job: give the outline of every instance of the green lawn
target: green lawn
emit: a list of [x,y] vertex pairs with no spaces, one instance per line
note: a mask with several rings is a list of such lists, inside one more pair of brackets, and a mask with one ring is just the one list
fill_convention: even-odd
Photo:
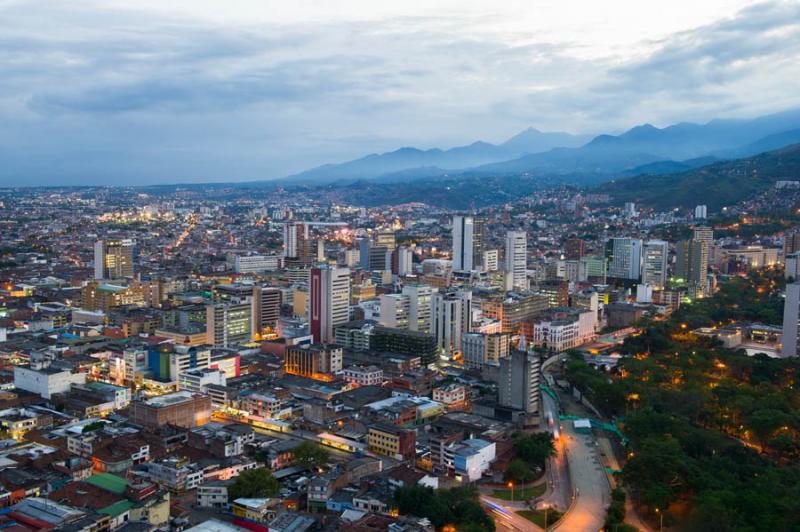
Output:
[[[535,486],[523,488],[515,488],[513,491],[513,500],[526,500],[540,496],[546,491],[546,482]],[[512,490],[508,489],[493,490],[492,497],[504,500],[512,500]]]
[[[545,514],[544,510],[538,510],[534,511],[530,510],[518,511],[517,513],[526,519],[536,524],[541,528],[544,528],[545,524]],[[556,523],[561,517],[562,513],[554,509],[549,509],[547,512],[547,526],[549,527]]]

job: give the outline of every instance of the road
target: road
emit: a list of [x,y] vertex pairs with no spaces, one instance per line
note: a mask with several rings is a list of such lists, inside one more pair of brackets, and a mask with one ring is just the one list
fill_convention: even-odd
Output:
[[[572,486],[569,471],[569,467],[563,437],[558,437],[556,441],[556,456],[549,459],[546,468],[546,472],[551,489],[543,500],[546,504],[563,512],[568,508],[572,500]],[[554,423],[558,423],[558,406],[550,395],[543,393],[542,397],[545,423],[549,415],[554,421],[553,427],[548,427],[549,432],[554,433],[557,427]]]
[[508,502],[483,495],[481,498],[481,502],[486,509],[488,514],[493,518],[497,531],[535,532],[543,529],[519,515],[514,512],[514,508],[507,506]]
[[[562,437],[576,495],[576,499],[572,507],[553,530],[594,532],[601,529],[605,520],[606,509],[610,501],[610,486],[593,435],[576,432],[571,421],[564,421],[562,425]],[[570,399],[566,399],[563,405],[566,411],[580,415],[583,413],[581,408]]]

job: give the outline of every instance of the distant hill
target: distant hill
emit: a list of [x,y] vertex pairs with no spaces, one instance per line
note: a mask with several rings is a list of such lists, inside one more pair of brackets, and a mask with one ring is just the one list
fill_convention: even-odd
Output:
[[710,162],[709,156],[724,159],[744,157],[800,141],[800,108],[752,119],[720,119],[703,124],[681,123],[662,128],[647,124],[637,126],[619,135],[599,135],[587,142],[588,138],[560,132],[542,132],[530,127],[499,145],[479,141],[466,146],[442,150],[437,148],[426,150],[408,147],[385,153],[370,155],[343,163],[323,165],[276,181],[286,184],[344,184],[356,181],[390,181],[407,178],[432,177],[460,174],[471,177],[517,174],[532,174],[544,177],[574,176],[576,184],[583,184],[599,175],[634,175],[641,173],[675,172],[696,167],[698,162]]
[[737,160],[720,162],[682,172],[657,175],[643,175],[616,180],[599,186],[597,191],[611,194],[616,202],[634,201],[640,204],[664,210],[677,207],[691,208],[700,203],[708,205],[711,210],[718,210],[724,206],[732,205],[751,197],[773,186],[779,180],[800,180],[800,143]]
[[370,180],[397,173],[408,172],[416,176],[431,170],[435,176],[446,171],[461,170],[490,163],[518,158],[524,154],[547,150],[559,146],[580,146],[587,138],[560,132],[541,132],[530,127],[500,145],[480,141],[464,146],[443,150],[437,148],[426,150],[408,147],[380,154],[371,154],[361,158],[337,164],[327,164],[281,179],[292,183],[323,184],[332,182]]

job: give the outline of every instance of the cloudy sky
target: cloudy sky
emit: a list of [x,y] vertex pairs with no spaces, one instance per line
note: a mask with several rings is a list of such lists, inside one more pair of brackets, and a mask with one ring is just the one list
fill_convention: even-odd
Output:
[[795,1],[755,3],[741,0],[600,1],[530,0],[477,1],[464,0],[390,1],[226,0],[0,0],[0,185],[69,184],[136,184],[270,179],[315,166],[406,146],[447,147],[482,140],[498,142],[529,126],[580,133],[618,132],[645,121],[661,126],[680,121],[706,121],[716,117],[747,117],[800,106],[800,3]]

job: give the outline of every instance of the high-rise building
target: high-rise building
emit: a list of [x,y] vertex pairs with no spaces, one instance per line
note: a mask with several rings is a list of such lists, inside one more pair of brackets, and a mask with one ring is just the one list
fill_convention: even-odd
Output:
[[378,232],[376,239],[376,244],[379,246],[385,247],[389,250],[395,249],[396,245],[396,240],[394,231],[389,229],[385,229]]
[[526,233],[523,231],[509,231],[506,236],[505,255],[505,270],[511,277],[511,285],[513,289],[527,289],[527,244]]
[[113,279],[132,278],[134,274],[133,261],[133,250],[134,244],[132,240],[128,239],[116,239],[112,240],[98,240],[94,245],[94,278],[98,280],[105,279]]
[[511,350],[509,357],[501,358],[498,377],[499,393],[499,405],[517,410],[521,410],[529,414],[538,414],[539,410],[540,381],[541,367],[539,356],[526,350]]
[[706,242],[697,240],[680,241],[676,245],[676,254],[675,277],[684,280],[687,284],[690,296],[695,297],[702,297],[706,294],[707,288],[707,246]]
[[370,336],[370,348],[375,351],[404,354],[420,357],[420,362],[426,366],[435,362],[437,358],[437,342],[435,336],[429,333],[377,326],[373,330]]
[[499,252],[496,248],[492,250],[485,250],[483,253],[483,259],[482,266],[484,271],[490,272],[497,271],[499,267]]
[[300,222],[285,222],[283,228],[283,249],[285,257],[296,258],[299,256],[299,250],[303,241],[308,239],[308,226]]
[[346,268],[339,268],[325,265],[310,269],[310,328],[314,343],[332,343],[334,339],[334,328],[349,321],[350,287],[350,270]]
[[369,249],[368,254],[368,262],[367,269],[371,271],[387,271],[391,270],[391,251],[385,246],[372,245]]
[[217,347],[230,347],[250,342],[252,338],[252,304],[248,301],[244,302],[217,303],[206,305],[206,329],[207,343]]
[[642,241],[638,239],[628,238],[611,238],[606,245],[606,250],[608,261],[608,276],[616,279],[625,280],[636,280],[640,279],[641,261]]
[[411,247],[407,246],[401,246],[392,251],[392,271],[399,276],[406,276],[413,273],[413,251]]
[[483,225],[481,219],[469,216],[454,216],[452,228],[453,246],[453,270],[463,272],[467,272],[478,270],[482,267],[482,241]]
[[782,340],[782,349],[781,354],[783,357],[796,356],[800,356],[800,346],[798,342],[798,333],[800,333],[800,282],[786,284],[783,321]]
[[382,294],[380,297],[380,325],[388,327],[405,329],[409,329],[409,296],[402,294]]
[[668,243],[660,240],[652,240],[645,243],[643,253],[642,283],[657,289],[663,289],[666,285],[667,278],[668,252]]
[[277,328],[280,317],[280,310],[282,302],[282,294],[280,289],[276,287],[268,287],[256,286],[253,288],[252,305],[253,331],[255,337],[263,337],[270,332],[274,332]]
[[416,284],[414,285],[405,285],[402,290],[402,294],[408,298],[408,329],[414,331],[430,332],[431,328],[431,310],[433,290],[430,286],[422,284]]
[[706,219],[707,217],[707,206],[705,205],[697,205],[694,212],[694,218],[699,220],[700,219]]
[[605,284],[607,280],[607,262],[604,256],[583,256],[578,261],[578,280],[602,284]]
[[434,293],[432,299],[432,332],[437,340],[437,345],[440,351],[448,356],[461,351],[463,334],[471,330],[471,313],[472,293],[467,291],[461,291],[453,293]]
[[703,252],[704,255],[702,261],[704,265],[708,265],[712,260],[712,253],[714,246],[713,228],[705,226],[698,226],[693,229],[693,240],[702,242],[705,244]]

